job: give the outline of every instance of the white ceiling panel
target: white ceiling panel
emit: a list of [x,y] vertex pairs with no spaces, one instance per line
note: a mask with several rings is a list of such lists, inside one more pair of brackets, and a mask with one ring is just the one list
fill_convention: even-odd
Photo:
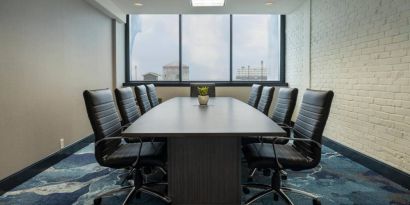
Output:
[[[124,13],[131,14],[202,14],[285,14],[290,13],[301,5],[301,4],[307,0],[225,0],[225,5],[222,7],[191,7],[191,0],[112,0],[118,7],[122,9]],[[135,6],[134,3],[139,3],[143,6]],[[271,5],[266,5],[266,3],[271,3]]]

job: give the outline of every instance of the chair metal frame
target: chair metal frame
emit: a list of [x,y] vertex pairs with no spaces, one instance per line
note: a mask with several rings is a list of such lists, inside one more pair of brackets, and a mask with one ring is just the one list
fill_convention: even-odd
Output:
[[248,188],[252,188],[261,189],[262,191],[253,196],[244,203],[245,205],[249,205],[269,194],[274,194],[274,199],[277,200],[277,195],[284,200],[286,204],[291,205],[295,205],[288,196],[287,196],[285,192],[292,192],[309,197],[313,199],[313,205],[321,205],[320,199],[319,201],[320,196],[301,190],[284,186],[283,186],[281,182],[282,180],[281,175],[283,170],[284,170],[277,157],[275,146],[275,142],[280,139],[289,139],[295,141],[304,141],[311,142],[321,148],[321,144],[311,139],[296,138],[280,137],[275,137],[273,140],[272,145],[274,153],[275,158],[274,162],[275,164],[274,168],[274,172],[271,179],[271,185],[259,184],[251,183],[243,184],[242,187],[245,193]]

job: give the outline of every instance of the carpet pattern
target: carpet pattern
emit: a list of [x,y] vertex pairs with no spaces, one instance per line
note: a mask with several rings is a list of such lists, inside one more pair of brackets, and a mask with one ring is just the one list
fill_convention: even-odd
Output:
[[[119,187],[124,174],[124,170],[116,170],[99,166],[94,157],[93,151],[93,144],[91,144],[51,167],[10,191],[0,196],[0,205],[64,205],[68,204],[79,205],[92,204],[95,196],[104,191]],[[320,165],[314,169],[298,172],[288,171],[288,180],[284,181],[287,186],[315,193],[321,196],[321,204],[355,204],[382,205],[386,204],[397,205],[410,205],[410,191],[355,162],[341,155],[330,148],[324,147],[322,151],[322,159]],[[132,200],[132,204],[156,205],[164,204],[159,200],[143,194],[139,199]],[[104,199],[102,204],[121,204],[125,194]],[[254,203],[258,205],[284,204],[280,201],[274,202],[272,196],[268,196]],[[297,195],[288,195],[297,204],[312,204],[311,200]],[[254,181],[269,184],[270,178],[257,173]],[[243,195],[243,200],[249,198],[256,191],[251,189],[251,194]],[[243,175],[243,181],[247,181],[245,175],[248,171],[244,166],[242,171]]]

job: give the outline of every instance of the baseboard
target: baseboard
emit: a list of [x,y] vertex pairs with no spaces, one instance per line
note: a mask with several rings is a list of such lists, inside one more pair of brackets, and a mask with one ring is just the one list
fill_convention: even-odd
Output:
[[410,174],[402,171],[389,165],[376,159],[359,152],[337,142],[329,138],[324,136],[323,139],[323,144],[328,147],[334,150],[356,162],[368,168],[389,179],[395,182],[408,189],[410,189]]
[[64,148],[29,166],[5,178],[0,181],[0,195],[1,195],[19,185],[57,163],[67,157],[86,146],[94,141],[94,135],[92,134]]

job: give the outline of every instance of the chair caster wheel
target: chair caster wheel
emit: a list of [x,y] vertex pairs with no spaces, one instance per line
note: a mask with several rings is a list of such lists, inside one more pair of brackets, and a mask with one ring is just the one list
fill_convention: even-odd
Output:
[[274,201],[278,201],[279,199],[278,193],[277,195],[275,192],[273,196],[274,200]]
[[95,198],[93,202],[94,205],[97,205],[101,204],[102,199],[100,198]]
[[269,169],[264,169],[263,171],[263,175],[266,176],[270,176],[271,174],[271,170]]
[[314,198],[316,199],[313,199],[312,203],[313,201],[313,205],[321,205],[321,203],[319,199],[318,198]]
[[249,194],[250,192],[249,188],[245,187],[243,187],[242,190],[244,194]]

